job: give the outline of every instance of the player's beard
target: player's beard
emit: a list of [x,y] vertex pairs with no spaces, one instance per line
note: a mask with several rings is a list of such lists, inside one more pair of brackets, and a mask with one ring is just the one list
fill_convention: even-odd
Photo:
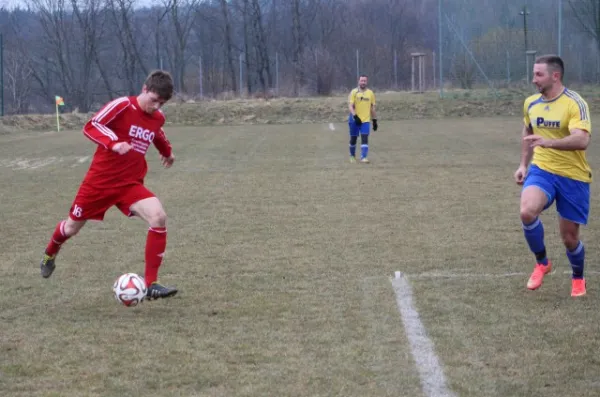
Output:
[[552,88],[552,84],[538,84],[537,86],[538,92],[544,95],[548,94],[551,90]]

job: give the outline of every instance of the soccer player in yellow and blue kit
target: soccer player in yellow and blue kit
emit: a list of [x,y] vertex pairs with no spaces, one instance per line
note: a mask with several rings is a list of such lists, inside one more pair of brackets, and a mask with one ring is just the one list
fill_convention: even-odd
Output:
[[351,162],[356,162],[356,146],[359,134],[361,138],[361,163],[369,163],[368,157],[368,140],[370,132],[371,122],[372,121],[374,131],[377,131],[378,127],[375,109],[375,96],[372,90],[367,88],[368,77],[365,75],[359,75],[358,87],[353,89],[348,97],[350,114],[348,119],[350,139],[349,149]]
[[524,102],[524,125],[520,166],[514,175],[516,183],[523,185],[520,202],[520,215],[526,240],[536,259],[536,264],[527,284],[527,289],[534,290],[541,287],[544,275],[550,272],[552,265],[547,256],[544,241],[544,230],[539,215],[555,202],[559,218],[559,227],[562,240],[566,248],[566,255],[572,267],[572,284],[571,297],[586,295],[586,283],[584,277],[584,267],[585,251],[583,243],[579,239],[579,228],[588,222],[592,173],[586,158],[585,151],[590,141],[591,123],[588,106],[585,100],[575,92],[564,87],[562,80],[564,73],[564,63],[559,56],[547,55],[537,58],[533,70],[533,83],[540,93],[529,97]]

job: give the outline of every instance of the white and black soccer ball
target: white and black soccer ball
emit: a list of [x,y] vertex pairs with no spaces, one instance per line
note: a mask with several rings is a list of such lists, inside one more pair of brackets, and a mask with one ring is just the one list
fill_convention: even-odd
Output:
[[137,305],[145,298],[147,291],[145,280],[135,273],[125,273],[116,280],[113,286],[115,297],[120,303],[128,307],[132,307]]

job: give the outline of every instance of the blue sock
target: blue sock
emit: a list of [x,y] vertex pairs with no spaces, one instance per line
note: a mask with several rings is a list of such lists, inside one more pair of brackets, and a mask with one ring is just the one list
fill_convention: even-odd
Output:
[[544,230],[542,222],[537,217],[534,222],[527,225],[523,224],[524,235],[527,242],[531,251],[535,254],[537,263],[544,265],[548,265],[548,260],[546,255],[546,251],[544,243]]
[[368,154],[368,148],[369,150],[368,144],[362,144],[361,147],[361,158],[366,158]]
[[356,145],[349,145],[350,156],[353,157],[355,157],[356,153]]
[[585,251],[583,243],[580,240],[578,246],[572,251],[567,250],[566,254],[571,264],[572,270],[572,279],[582,279],[584,270],[584,263]]

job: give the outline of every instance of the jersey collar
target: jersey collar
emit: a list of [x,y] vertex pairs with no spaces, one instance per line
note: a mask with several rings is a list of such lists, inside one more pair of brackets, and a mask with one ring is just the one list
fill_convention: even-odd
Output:
[[541,102],[548,103],[554,102],[555,101],[561,97],[562,95],[566,93],[567,89],[565,86],[562,92],[561,92],[555,97],[551,99],[547,100],[542,96],[540,98]]

